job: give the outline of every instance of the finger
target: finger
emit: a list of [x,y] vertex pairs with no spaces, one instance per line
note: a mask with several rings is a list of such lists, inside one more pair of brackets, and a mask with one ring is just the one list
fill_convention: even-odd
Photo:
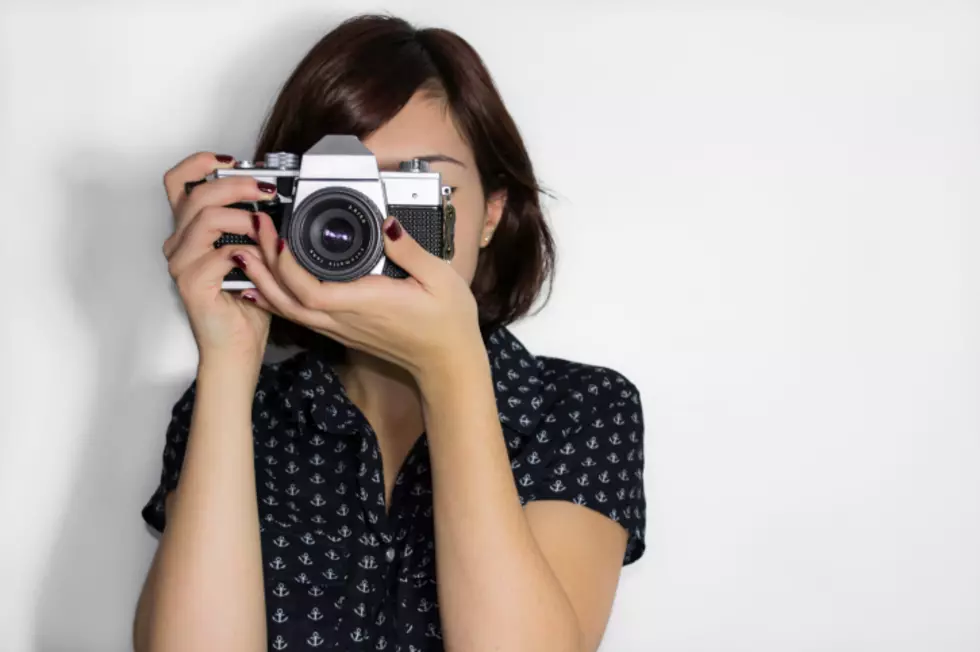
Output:
[[276,197],[276,189],[274,185],[245,176],[223,178],[195,186],[179,211],[175,215],[175,234],[178,238],[183,231],[200,211],[207,206],[225,206],[239,202],[268,201]]
[[292,293],[305,308],[321,311],[332,310],[348,310],[353,307],[354,293],[353,286],[363,280],[351,282],[322,282],[299,264],[283,239],[280,244],[277,262],[274,268],[276,276],[285,289]]
[[278,246],[279,238],[275,224],[267,213],[258,212],[253,214],[256,224],[256,235],[252,236],[257,242],[261,251],[266,264],[270,268],[275,268],[278,257]]
[[210,152],[197,152],[185,158],[165,173],[163,178],[164,186],[172,209],[175,213],[186,195],[185,188],[185,183],[202,179],[217,168],[228,168],[234,166],[234,158],[228,155],[221,155]]
[[309,309],[280,284],[269,268],[255,254],[245,255],[245,263],[244,272],[277,314],[292,321],[328,331],[340,333],[343,329],[334,319],[324,312]]
[[233,269],[240,266],[242,260],[246,260],[249,255],[254,256],[258,253],[254,247],[236,246],[216,249],[202,256],[174,278],[178,288],[183,296],[194,296],[206,289],[220,291],[225,276]]
[[164,243],[164,253],[168,258],[171,271],[183,269],[190,263],[214,248],[214,243],[225,233],[229,233],[254,237],[255,229],[251,214],[246,211],[218,206],[210,206],[202,210],[198,217],[183,233],[179,239],[172,237]]
[[276,310],[262,295],[256,288],[251,288],[242,291],[239,296],[240,299],[253,304],[269,313],[281,316]]
[[388,217],[383,226],[385,246],[385,255],[423,285],[428,287],[445,272],[446,262],[425,250],[404,228],[394,217]]

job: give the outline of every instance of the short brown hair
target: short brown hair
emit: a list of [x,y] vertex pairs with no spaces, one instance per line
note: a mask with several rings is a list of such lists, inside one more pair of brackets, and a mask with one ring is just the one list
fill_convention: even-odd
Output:
[[[480,252],[472,286],[479,308],[480,326],[486,333],[526,315],[546,283],[550,286],[554,268],[555,246],[539,205],[541,191],[522,138],[479,54],[462,38],[450,30],[435,28],[418,29],[402,19],[383,15],[362,15],[344,21],[315,44],[288,78],[266,120],[258,141],[255,160],[272,151],[304,152],[326,134],[351,134],[364,138],[393,118],[417,91],[426,91],[444,100],[458,130],[473,151],[485,197],[504,189],[508,197],[492,242]],[[336,349],[337,345],[295,323],[274,316],[269,339],[276,345]]]

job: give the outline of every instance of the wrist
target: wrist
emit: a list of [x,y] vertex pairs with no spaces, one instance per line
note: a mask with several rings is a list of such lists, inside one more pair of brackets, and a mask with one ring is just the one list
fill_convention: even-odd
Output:
[[443,350],[440,354],[430,355],[414,373],[415,379],[424,400],[428,400],[455,391],[464,391],[480,381],[491,377],[490,364],[485,347],[481,338],[475,337],[463,343]]
[[220,387],[223,393],[234,394],[239,393],[251,395],[254,393],[262,363],[261,357],[237,354],[230,352],[214,351],[202,352],[199,357],[197,372],[198,385],[203,383]]

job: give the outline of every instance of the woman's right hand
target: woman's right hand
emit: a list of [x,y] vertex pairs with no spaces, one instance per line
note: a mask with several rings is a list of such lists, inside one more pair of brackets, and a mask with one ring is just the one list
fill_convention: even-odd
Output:
[[184,183],[199,180],[217,168],[231,168],[235,161],[230,157],[201,152],[189,156],[164,174],[164,183],[174,218],[174,231],[162,246],[169,270],[184,304],[201,357],[229,357],[259,365],[265,350],[271,314],[252,301],[259,298],[257,290],[252,289],[239,293],[221,290],[222,280],[229,271],[244,264],[243,252],[250,252],[249,266],[263,259],[259,247],[246,245],[231,245],[215,248],[212,244],[224,233],[247,235],[259,242],[258,228],[261,223],[268,229],[272,228],[270,218],[226,206],[236,202],[272,199],[276,189],[249,177],[228,177],[196,185],[188,195]]

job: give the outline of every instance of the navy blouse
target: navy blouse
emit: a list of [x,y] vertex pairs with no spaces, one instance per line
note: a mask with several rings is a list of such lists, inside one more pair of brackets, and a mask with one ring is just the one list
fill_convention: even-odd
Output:
[[[443,650],[438,604],[431,476],[426,435],[422,433],[398,472],[390,506],[386,513],[380,448],[370,424],[350,400],[333,369],[319,354],[305,351],[280,363],[263,365],[255,393],[252,420],[269,649],[297,651],[324,649],[418,652]],[[624,564],[632,563],[644,553],[643,418],[637,388],[616,371],[532,354],[504,327],[486,338],[503,437],[522,505],[535,500],[567,500],[603,514],[629,531]],[[165,526],[164,499],[178,484],[195,396],[193,383],[174,407],[164,450],[160,484],[141,513],[147,523],[162,532]]]

